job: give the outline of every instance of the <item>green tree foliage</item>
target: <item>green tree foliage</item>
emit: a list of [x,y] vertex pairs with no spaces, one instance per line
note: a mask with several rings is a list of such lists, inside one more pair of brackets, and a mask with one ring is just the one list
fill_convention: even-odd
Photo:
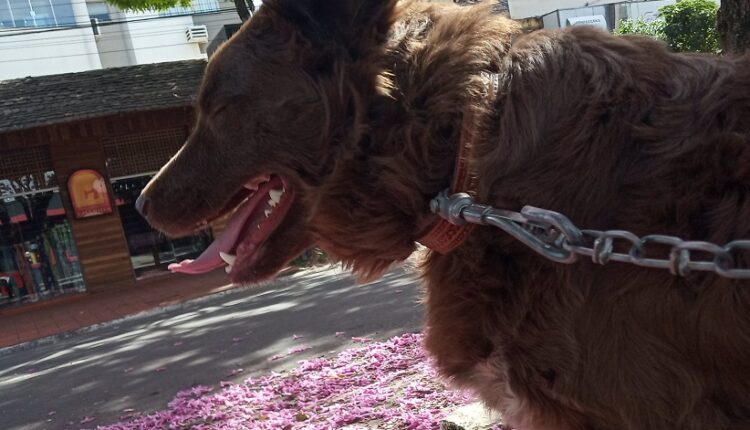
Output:
[[716,24],[718,8],[717,2],[711,0],[682,0],[675,4],[663,7],[659,11],[665,22],[664,31],[667,41],[672,49],[677,52],[701,52],[716,53],[720,52],[718,32]]
[[118,7],[122,10],[139,11],[145,11],[164,10],[175,6],[186,7],[191,7],[191,0],[107,0],[107,2]]
[[659,9],[659,17],[652,22],[625,20],[621,21],[615,33],[620,34],[641,34],[663,40],[676,52],[695,52],[716,53],[720,52],[719,39],[716,23],[718,6],[714,0],[682,0],[675,4],[666,6]]
[[665,40],[664,27],[665,23],[663,19],[657,19],[650,21],[646,21],[640,18],[636,20],[628,19],[620,21],[619,25],[615,31],[615,34],[623,35],[626,34],[638,34],[652,37],[661,40]]
[[[163,10],[178,6],[188,8],[191,6],[191,0],[105,0],[109,3],[123,10],[136,11],[152,11]],[[243,21],[247,20],[256,9],[252,0],[233,0],[235,7],[240,18]]]

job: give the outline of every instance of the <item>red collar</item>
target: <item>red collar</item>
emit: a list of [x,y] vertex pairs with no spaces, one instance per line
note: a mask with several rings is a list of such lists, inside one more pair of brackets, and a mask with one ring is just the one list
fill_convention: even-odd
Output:
[[[476,128],[474,114],[469,110],[464,116],[461,133],[460,144],[455,165],[452,184],[449,190],[449,194],[464,192],[476,197],[476,181],[472,174],[470,166],[474,144]],[[475,226],[474,224],[454,225],[441,218],[433,223],[417,241],[432,250],[444,255],[449,253],[459,246],[470,234]]]

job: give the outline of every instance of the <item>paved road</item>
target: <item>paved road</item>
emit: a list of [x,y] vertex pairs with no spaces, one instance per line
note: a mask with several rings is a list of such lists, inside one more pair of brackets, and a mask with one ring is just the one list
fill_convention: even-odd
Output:
[[[156,315],[129,320],[87,333],[78,334],[44,345],[0,355],[0,427],[7,430],[58,429],[89,427],[117,422],[125,409],[148,412],[163,409],[178,391],[196,385],[215,385],[221,380],[240,381],[252,375],[293,367],[298,360],[339,351],[352,346],[351,336],[383,339],[402,333],[419,330],[422,322],[422,309],[419,303],[420,291],[414,276],[402,269],[393,270],[379,282],[367,285],[356,285],[350,276],[335,269],[313,273],[299,274],[277,281],[276,285],[235,292],[194,301]],[[272,361],[268,359],[300,346],[310,346],[309,350]],[[85,426],[79,423],[87,416],[96,418]],[[334,336],[343,331],[346,335]]]

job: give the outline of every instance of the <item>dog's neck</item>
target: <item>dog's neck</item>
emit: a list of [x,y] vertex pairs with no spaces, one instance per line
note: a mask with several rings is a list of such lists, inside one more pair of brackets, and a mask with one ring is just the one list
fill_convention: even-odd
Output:
[[[327,86],[328,133],[341,147],[335,151],[327,151],[325,155],[331,157],[330,170],[317,195],[321,202],[338,202],[334,205],[317,204],[314,235],[323,248],[331,250],[360,274],[379,274],[393,262],[405,259],[416,249],[415,241],[438,219],[429,209],[429,202],[438,193],[451,185],[461,140],[462,125],[466,112],[473,111],[476,134],[484,133],[483,125],[494,111],[494,103],[487,89],[487,76],[499,71],[518,27],[512,21],[476,8],[440,9],[429,6],[403,18],[386,46],[375,54],[351,64]],[[465,167],[473,174],[476,160],[470,159]]]
[[[517,29],[506,19],[492,15],[486,23],[470,29],[460,28],[452,15],[436,15],[429,18],[422,16],[400,23],[396,36],[391,38],[390,60],[392,67],[387,71],[393,83],[392,98],[382,99],[384,114],[379,124],[371,124],[372,142],[402,145],[394,155],[406,169],[419,174],[418,185],[413,198],[421,200],[419,211],[411,215],[415,218],[415,232],[427,233],[438,221],[429,211],[429,200],[439,192],[450,187],[454,192],[469,191],[467,181],[455,182],[457,172],[466,170],[472,177],[475,173],[475,163],[468,150],[461,155],[461,149],[471,145],[474,135],[482,133],[482,125],[493,112],[498,89],[498,71]],[[458,242],[449,244],[443,239],[432,237],[425,242],[429,247],[448,253]],[[413,179],[404,176],[402,170],[389,171],[380,179],[385,182]],[[443,33],[449,30],[456,32],[454,39],[446,40]],[[456,238],[456,231],[446,230],[444,225],[438,230]],[[393,136],[395,125],[401,126],[400,136]],[[486,43],[493,39],[497,44]]]

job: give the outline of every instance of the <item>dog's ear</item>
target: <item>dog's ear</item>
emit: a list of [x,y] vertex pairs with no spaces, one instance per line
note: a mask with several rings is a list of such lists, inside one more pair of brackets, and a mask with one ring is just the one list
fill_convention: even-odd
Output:
[[333,44],[345,48],[352,57],[356,58],[369,48],[382,44],[396,19],[397,0],[266,0],[263,7],[268,7],[289,23],[314,46],[329,47]]

